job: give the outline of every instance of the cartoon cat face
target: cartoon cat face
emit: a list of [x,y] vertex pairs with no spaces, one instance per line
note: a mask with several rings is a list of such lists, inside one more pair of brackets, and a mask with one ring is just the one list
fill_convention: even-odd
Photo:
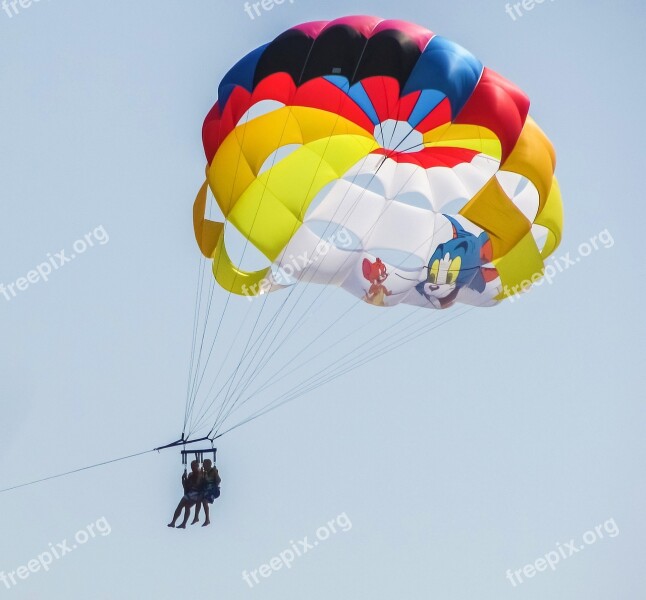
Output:
[[439,245],[430,257],[428,265],[427,279],[416,286],[417,291],[436,307],[441,308],[450,306],[455,300],[460,289],[467,287],[482,294],[490,277],[481,266],[490,261],[490,241],[485,231],[478,236],[464,230],[458,221],[445,214],[453,228],[453,238]]
[[[435,252],[429,263],[427,279],[428,284],[431,289],[439,289],[440,286],[454,288],[457,284],[461,272],[462,256],[455,251],[452,253],[449,248],[438,248],[439,252]],[[448,251],[442,257],[441,254],[445,249]]]
[[446,252],[444,256],[435,257],[436,252],[429,262],[427,281],[417,285],[417,290],[423,295],[435,306],[439,308],[443,306],[443,300],[453,300],[457,293],[457,284],[462,260],[460,256],[451,257],[450,252]]

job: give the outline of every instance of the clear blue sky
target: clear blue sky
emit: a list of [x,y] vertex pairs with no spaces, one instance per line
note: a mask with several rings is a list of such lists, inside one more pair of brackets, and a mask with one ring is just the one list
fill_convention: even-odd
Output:
[[[110,237],[8,302],[0,295],[2,440],[0,488],[153,447],[176,438],[181,429],[191,337],[197,254],[191,230],[191,204],[203,177],[202,120],[215,100],[218,81],[237,58],[296,23],[353,13],[412,20],[465,46],[487,65],[524,88],[532,100],[531,112],[556,146],[565,210],[565,234],[558,254],[571,253],[602,230],[609,230],[615,245],[595,252],[513,304],[473,311],[230,435],[219,443],[223,489],[210,530],[179,532],[164,527],[180,494],[178,452],[155,454],[1,495],[0,572],[9,573],[103,516],[112,532],[90,541],[8,591],[0,581],[0,598],[124,600],[186,596],[238,599],[423,598],[505,600],[634,598],[646,585],[643,563],[644,516],[644,297],[642,225],[646,217],[642,196],[644,7],[638,0],[603,3],[568,0],[546,1],[512,20],[501,1],[336,0],[287,2],[251,20],[238,0],[83,2],[79,0],[39,0],[11,17],[0,11],[0,144],[0,283],[10,283],[101,225]],[[344,512],[353,524],[251,589],[241,577]],[[612,518],[620,530],[515,588],[505,576]],[[244,300],[230,312],[233,324],[246,307]]]

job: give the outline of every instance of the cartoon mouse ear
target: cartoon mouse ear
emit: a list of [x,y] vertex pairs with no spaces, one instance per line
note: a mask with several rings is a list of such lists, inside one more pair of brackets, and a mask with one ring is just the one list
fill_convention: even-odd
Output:
[[362,263],[362,267],[363,275],[365,279],[370,279],[372,267],[371,262],[366,258],[365,257]]

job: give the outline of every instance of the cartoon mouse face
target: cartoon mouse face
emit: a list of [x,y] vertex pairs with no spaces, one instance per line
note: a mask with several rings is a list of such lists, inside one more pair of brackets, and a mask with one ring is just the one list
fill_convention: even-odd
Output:
[[375,262],[371,263],[368,259],[363,259],[362,268],[364,278],[373,284],[377,283],[381,283],[386,280],[389,274],[388,274],[386,266],[378,257]]

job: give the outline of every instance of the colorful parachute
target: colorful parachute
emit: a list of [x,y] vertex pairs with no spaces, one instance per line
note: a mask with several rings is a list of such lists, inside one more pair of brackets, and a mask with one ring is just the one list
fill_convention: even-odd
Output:
[[[545,260],[560,243],[562,223],[561,196],[554,174],[555,155],[551,142],[528,114],[529,100],[516,86],[486,67],[464,48],[415,24],[358,15],[327,22],[311,22],[294,27],[240,60],[220,82],[217,101],[202,127],[208,175],[194,206],[195,233],[202,253],[213,262],[213,273],[220,286],[237,294],[257,295],[294,285],[300,281],[336,285],[374,305],[387,306],[403,303],[432,308],[445,308],[457,302],[486,306],[496,304],[526,283],[541,278]],[[233,262],[225,245],[225,225],[204,217],[209,187],[226,221],[267,258],[267,268],[247,272]]]

